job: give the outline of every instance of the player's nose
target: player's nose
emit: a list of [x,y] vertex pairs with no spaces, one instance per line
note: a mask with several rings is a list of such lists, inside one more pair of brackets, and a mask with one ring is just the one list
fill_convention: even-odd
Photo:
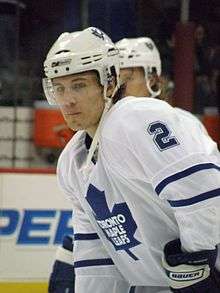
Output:
[[77,100],[75,96],[72,92],[71,90],[65,90],[63,97],[63,103],[68,105],[72,105],[77,103]]

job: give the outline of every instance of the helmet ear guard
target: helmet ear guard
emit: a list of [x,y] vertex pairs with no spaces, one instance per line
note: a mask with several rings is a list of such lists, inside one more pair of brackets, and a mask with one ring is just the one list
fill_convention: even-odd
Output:
[[148,79],[147,78],[146,85],[148,90],[151,95],[152,98],[154,98],[160,95],[161,93],[161,89],[159,89],[156,91],[153,90],[150,84],[150,80]]
[[146,74],[145,72],[145,76],[147,76],[146,81],[146,85],[149,92],[152,98],[154,98],[160,95],[161,93],[161,89],[158,85],[158,89],[157,90],[153,89],[153,88],[150,83],[151,83],[151,77],[155,78],[156,82],[160,83],[158,74],[157,73],[157,68],[155,67],[151,67],[153,68],[148,67],[148,70]]

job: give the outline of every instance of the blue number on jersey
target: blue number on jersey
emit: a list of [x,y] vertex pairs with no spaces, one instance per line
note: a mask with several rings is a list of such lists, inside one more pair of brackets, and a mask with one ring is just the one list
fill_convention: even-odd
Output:
[[177,139],[173,136],[171,136],[171,132],[165,123],[159,121],[155,121],[149,125],[147,130],[150,135],[154,135],[153,138],[154,142],[161,152],[162,151],[168,149],[177,145],[179,145],[179,143]]

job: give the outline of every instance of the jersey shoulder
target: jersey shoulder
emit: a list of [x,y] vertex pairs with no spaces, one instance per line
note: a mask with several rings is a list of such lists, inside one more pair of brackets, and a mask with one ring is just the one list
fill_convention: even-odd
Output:
[[195,115],[188,111],[177,107],[175,107],[175,112],[176,110],[177,115],[186,119],[193,124],[197,125],[204,133],[208,135],[207,131],[203,124],[202,123]]
[[102,137],[108,137],[110,140],[112,136],[120,136],[120,131],[126,130],[126,132],[130,132],[137,131],[142,125],[146,125],[154,121],[159,121],[162,119],[165,121],[171,120],[175,120],[176,116],[175,112],[173,107],[166,102],[159,100],[151,98],[141,97],[138,98],[129,96],[124,98],[115,104],[106,116],[105,120],[102,127]]
[[137,112],[142,113],[140,112],[147,113],[156,113],[161,111],[165,109],[167,110],[170,109],[175,109],[167,103],[167,102],[153,98],[145,97],[139,97],[129,96],[122,99],[115,104],[109,112],[110,117],[114,116],[115,119],[118,116],[122,117],[122,118],[128,114],[131,115],[135,115]]
[[62,169],[64,169],[69,168],[69,167],[73,161],[77,159],[77,155],[85,145],[85,138],[86,134],[85,131],[78,131],[71,139],[66,145],[59,157],[57,166],[57,170],[58,172]]
[[[77,191],[76,191],[74,182],[77,180],[77,168],[78,170],[77,160],[81,157],[80,153],[82,153],[85,148],[85,132],[83,131],[78,131],[72,138],[65,147],[60,156],[58,160],[57,167],[57,177],[58,183],[61,188],[64,192],[69,199],[72,200],[77,196]],[[75,193],[75,197],[74,196]]]

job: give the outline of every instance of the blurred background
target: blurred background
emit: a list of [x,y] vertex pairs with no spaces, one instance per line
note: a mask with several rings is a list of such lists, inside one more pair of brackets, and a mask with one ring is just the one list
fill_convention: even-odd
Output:
[[60,33],[64,31],[71,31],[80,30],[89,26],[97,26],[108,34],[114,42],[124,37],[149,36],[156,42],[161,54],[164,82],[166,86],[166,93],[171,102],[175,105],[190,111],[199,116],[207,127],[211,136],[219,143],[220,139],[220,121],[219,117],[220,101],[219,93],[220,75],[220,0],[214,0],[119,0],[43,0],[36,1],[26,0],[19,1],[11,0],[0,0],[0,137],[0,167],[54,167],[60,152],[72,134],[65,126],[58,110],[49,108],[43,94],[41,83],[43,75],[43,62],[49,49]]

